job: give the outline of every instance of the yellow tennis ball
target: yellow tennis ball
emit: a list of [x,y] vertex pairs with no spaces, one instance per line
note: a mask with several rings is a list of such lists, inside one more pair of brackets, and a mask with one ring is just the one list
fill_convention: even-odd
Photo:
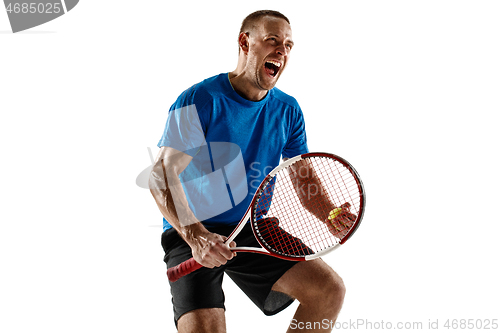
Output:
[[331,220],[335,219],[341,212],[342,210],[342,208],[336,208],[332,210],[329,214],[329,215],[328,219]]

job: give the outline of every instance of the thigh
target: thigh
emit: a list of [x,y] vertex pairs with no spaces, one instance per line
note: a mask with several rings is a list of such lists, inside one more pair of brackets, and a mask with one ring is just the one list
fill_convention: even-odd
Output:
[[327,264],[321,259],[315,259],[313,260],[300,262],[284,274],[274,285],[273,290],[285,293],[297,299],[301,302],[311,301],[315,301],[331,294],[343,294],[345,289],[342,278]]
[[[224,269],[219,267],[214,269],[202,268],[181,278],[175,282],[170,282],[170,291],[171,291],[175,322],[178,326],[179,318],[191,311],[199,309],[225,309],[224,302],[225,298],[222,288],[222,284]],[[174,266],[192,257],[191,250],[189,246],[182,240],[175,230],[171,229],[166,231],[162,234],[162,246],[165,252],[164,260],[169,268]]]
[[190,332],[205,333],[222,333],[226,332],[225,313],[223,309],[217,308],[212,308],[208,309],[199,309],[191,311],[185,314],[179,319],[177,327],[179,333]]
[[[225,272],[233,281],[253,302],[265,315],[272,315],[277,313],[289,306],[295,299],[283,293],[272,290],[273,286],[290,268],[294,266],[298,262],[284,260],[274,257],[266,255],[253,253],[239,253],[226,265]],[[247,225],[235,239],[237,246],[260,247],[249,225]]]

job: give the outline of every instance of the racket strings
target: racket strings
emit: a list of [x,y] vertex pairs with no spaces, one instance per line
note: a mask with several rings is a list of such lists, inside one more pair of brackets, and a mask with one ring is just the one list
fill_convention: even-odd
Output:
[[[341,163],[331,158],[315,156],[281,170],[262,187],[262,191],[255,205],[258,211],[254,228],[263,245],[269,250],[285,256],[302,257],[325,250],[337,245],[353,226],[353,220],[350,224],[343,218],[348,213],[357,215],[360,205],[360,194],[357,180],[351,171]],[[341,215],[332,222],[328,218],[330,212],[335,208],[342,207]]]
[[298,238],[289,233],[279,226],[279,220],[274,217],[270,218],[265,218],[257,221],[261,235],[265,239],[270,247],[279,253],[287,253],[294,256],[303,256],[311,254],[315,252],[311,249]]

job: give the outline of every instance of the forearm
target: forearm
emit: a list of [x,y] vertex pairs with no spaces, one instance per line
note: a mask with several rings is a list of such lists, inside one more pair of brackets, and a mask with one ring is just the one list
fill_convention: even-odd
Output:
[[[172,154],[167,150],[164,157],[160,155],[154,165],[149,180],[149,187],[152,194],[162,215],[172,226],[179,234],[185,240],[189,243],[200,233],[206,232],[206,230],[196,217],[190,207],[181,183],[179,179],[179,175],[189,163],[189,158],[178,154],[172,159]],[[173,164],[171,160],[178,162]]]
[[302,204],[305,208],[319,219],[323,221],[327,218],[330,211],[335,207],[333,202],[331,201],[320,180],[317,176],[312,165],[309,164],[308,161],[302,161],[292,168],[290,175],[295,190]]

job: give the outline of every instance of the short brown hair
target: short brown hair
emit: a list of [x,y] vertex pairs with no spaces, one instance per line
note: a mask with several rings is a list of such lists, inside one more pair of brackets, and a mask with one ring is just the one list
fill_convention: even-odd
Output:
[[252,29],[256,24],[257,21],[261,18],[266,16],[270,16],[283,19],[289,24],[290,24],[290,22],[288,18],[280,12],[272,10],[260,10],[250,14],[243,20],[240,31],[240,35],[243,32],[247,32]]

